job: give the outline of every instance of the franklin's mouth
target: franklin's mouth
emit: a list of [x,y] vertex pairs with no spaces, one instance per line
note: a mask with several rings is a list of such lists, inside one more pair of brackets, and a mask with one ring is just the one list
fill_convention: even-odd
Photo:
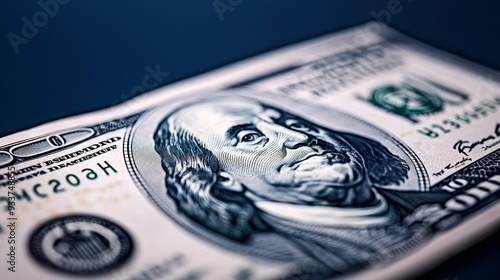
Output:
[[288,166],[292,168],[303,162],[315,157],[322,157],[326,161],[323,163],[330,165],[338,163],[338,164],[342,164],[349,163],[350,159],[348,155],[344,152],[340,152],[335,150],[328,150],[318,153],[312,153],[297,161],[295,161]]

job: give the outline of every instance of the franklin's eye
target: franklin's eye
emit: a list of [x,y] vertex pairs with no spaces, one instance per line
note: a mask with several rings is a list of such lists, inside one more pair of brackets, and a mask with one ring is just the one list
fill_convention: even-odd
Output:
[[292,129],[299,131],[308,131],[312,130],[311,127],[297,120],[291,119],[289,119],[285,121],[286,126],[287,126]]
[[263,134],[258,131],[252,130],[243,130],[238,133],[236,137],[237,138],[239,143],[254,144],[260,143],[265,138]]
[[255,141],[258,137],[258,135],[254,133],[252,134],[247,134],[242,137],[242,142],[250,142]]

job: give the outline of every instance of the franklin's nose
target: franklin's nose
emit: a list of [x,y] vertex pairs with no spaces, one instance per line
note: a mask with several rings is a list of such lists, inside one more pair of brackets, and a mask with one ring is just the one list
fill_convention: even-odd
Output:
[[273,124],[262,122],[256,126],[267,135],[275,135],[281,138],[283,142],[283,146],[289,149],[296,149],[303,146],[307,146],[311,143],[310,137],[306,134],[302,132],[296,131],[278,124]]
[[309,136],[302,133],[303,137],[294,139],[288,139],[284,142],[284,146],[289,149],[297,149],[301,147],[305,146],[313,148],[313,150],[317,150],[313,146],[317,145],[318,143],[317,139],[313,139]]
[[284,134],[285,140],[283,144],[285,148],[292,149],[297,149],[303,146],[308,146],[310,141],[310,137],[308,135],[301,132],[298,132],[290,129],[284,128]]

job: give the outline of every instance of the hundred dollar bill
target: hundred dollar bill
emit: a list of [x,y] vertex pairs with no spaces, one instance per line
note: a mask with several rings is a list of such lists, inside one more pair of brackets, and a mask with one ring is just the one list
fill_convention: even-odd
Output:
[[108,109],[53,122],[0,139],[0,274],[2,279],[325,279],[333,278],[389,279],[413,276],[434,266],[488,234],[500,221],[500,96],[499,73],[424,45],[377,23],[371,23],[264,54],[154,91]]

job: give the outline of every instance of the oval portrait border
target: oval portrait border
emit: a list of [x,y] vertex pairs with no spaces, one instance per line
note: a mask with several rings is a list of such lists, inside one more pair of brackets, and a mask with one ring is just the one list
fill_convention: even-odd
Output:
[[[364,120],[342,111],[317,104],[276,95],[271,93],[261,92],[255,92],[255,90],[227,90],[206,94],[192,94],[181,98],[177,97],[144,111],[134,125],[128,128],[124,136],[123,147],[126,167],[131,175],[133,179],[147,198],[177,224],[189,232],[202,239],[216,245],[236,253],[278,261],[287,261],[287,258],[280,258],[265,252],[237,242],[216,234],[192,221],[174,209],[170,209],[150,186],[138,168],[133,149],[135,135],[140,127],[156,114],[163,114],[158,112],[166,107],[171,107],[173,111],[183,104],[192,104],[196,101],[205,100],[215,97],[234,96],[238,96],[250,98],[263,103],[270,102],[269,95],[276,99],[277,97],[285,99],[290,103],[300,104],[307,107],[319,109],[343,116],[344,118],[368,128],[372,132],[391,143],[403,152],[411,161],[415,169],[420,192],[428,192],[430,188],[430,181],[426,170],[423,164],[414,151],[404,144],[388,133]],[[275,101],[270,104],[284,110],[285,106],[281,106]],[[154,143],[151,137],[152,146],[154,151]],[[152,128],[156,130],[157,124]],[[168,114],[164,113],[163,118]],[[268,97],[264,97],[267,93]]]

